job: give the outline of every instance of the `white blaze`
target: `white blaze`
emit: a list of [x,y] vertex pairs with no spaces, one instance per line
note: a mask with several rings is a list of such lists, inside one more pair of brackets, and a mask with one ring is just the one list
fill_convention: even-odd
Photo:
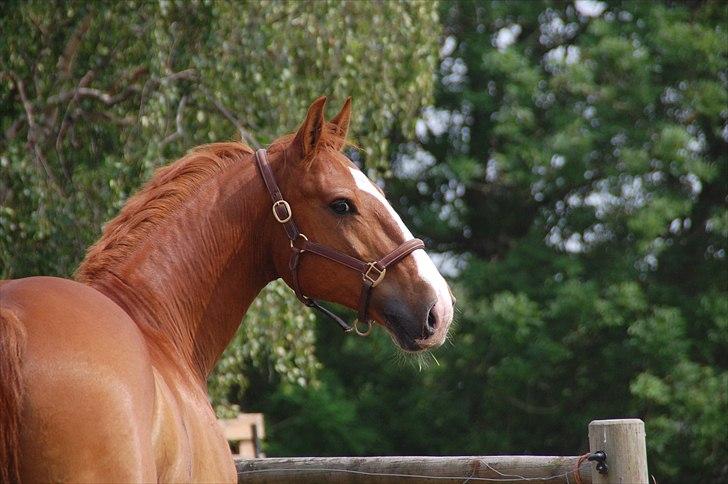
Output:
[[[437,307],[441,323],[445,323],[449,322],[452,316],[452,307],[449,289],[446,282],[431,259],[424,250],[416,250],[410,254],[415,262],[419,276],[428,283],[435,290],[437,297]],[[399,215],[393,208],[382,193],[364,173],[357,169],[349,168],[358,188],[374,197],[383,205],[400,229],[402,235],[405,240],[409,240],[414,238],[411,232],[404,223]]]

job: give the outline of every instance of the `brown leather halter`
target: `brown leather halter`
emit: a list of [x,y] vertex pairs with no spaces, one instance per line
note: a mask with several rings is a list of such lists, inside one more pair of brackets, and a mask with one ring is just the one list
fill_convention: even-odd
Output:
[[[289,265],[291,271],[294,291],[301,302],[320,311],[340,325],[347,332],[355,331],[360,336],[369,335],[373,324],[367,317],[371,291],[384,279],[388,267],[392,266],[417,249],[424,249],[424,244],[419,238],[406,241],[377,261],[365,262],[328,246],[310,240],[300,231],[293,220],[291,207],[284,199],[275,179],[267,159],[267,150],[260,149],[255,152],[255,158],[265,184],[273,202],[272,211],[276,220],[282,224],[290,241],[292,253]],[[307,252],[318,255],[358,272],[362,275],[362,287],[359,303],[358,315],[353,325],[350,325],[338,316],[322,306],[315,300],[304,295],[300,287],[298,269],[301,256]],[[358,323],[367,324],[366,330],[362,331],[358,328]]]

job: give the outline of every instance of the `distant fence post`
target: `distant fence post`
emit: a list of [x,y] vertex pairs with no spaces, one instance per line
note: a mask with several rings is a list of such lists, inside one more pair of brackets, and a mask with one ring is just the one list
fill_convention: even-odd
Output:
[[639,419],[616,419],[614,420],[594,420],[589,425],[589,436],[590,452],[601,450],[605,451],[607,455],[608,474],[603,475],[592,469],[592,484],[649,484],[649,479],[646,452],[646,446],[644,422]]

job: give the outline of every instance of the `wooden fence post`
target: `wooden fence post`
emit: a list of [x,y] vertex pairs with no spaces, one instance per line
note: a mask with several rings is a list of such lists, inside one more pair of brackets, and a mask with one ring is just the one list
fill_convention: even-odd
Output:
[[616,419],[614,420],[594,420],[589,425],[589,434],[590,452],[601,450],[606,451],[607,457],[608,474],[602,475],[592,467],[592,483],[597,484],[649,484],[649,479],[646,454],[646,447],[644,421],[637,419]]

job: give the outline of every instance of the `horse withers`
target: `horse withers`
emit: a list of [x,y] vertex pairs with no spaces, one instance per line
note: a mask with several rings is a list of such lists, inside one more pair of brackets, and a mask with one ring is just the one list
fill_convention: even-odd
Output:
[[234,334],[252,300],[268,282],[282,277],[305,303],[317,307],[318,298],[359,310],[358,333],[365,334],[371,319],[386,329],[401,348],[413,352],[438,346],[444,341],[452,318],[452,298],[445,281],[379,189],[343,154],[351,111],[350,98],[331,121],[324,120],[325,97],[313,102],[299,131],[276,140],[267,151],[256,153],[243,143],[231,142],[203,146],[158,171],[105,227],[101,239],[91,247],[72,280],[50,277],[36,277],[0,282],[0,481],[108,481],[121,482],[182,481],[235,482],[236,474],[230,451],[207,398],[206,379]]

